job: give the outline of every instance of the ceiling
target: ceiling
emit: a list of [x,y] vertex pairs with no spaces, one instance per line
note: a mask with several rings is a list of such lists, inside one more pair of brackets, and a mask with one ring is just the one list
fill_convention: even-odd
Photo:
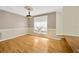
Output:
[[[63,7],[61,6],[32,6],[33,10],[32,12],[31,10],[31,15],[33,16],[46,13],[59,11],[62,11]],[[18,15],[26,16],[27,14],[27,10],[23,8],[25,7],[23,6],[0,6],[0,9],[3,10],[13,13],[20,14]]]

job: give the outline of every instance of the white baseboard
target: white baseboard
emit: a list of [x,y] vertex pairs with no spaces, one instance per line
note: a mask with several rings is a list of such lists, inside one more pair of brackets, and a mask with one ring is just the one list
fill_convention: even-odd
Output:
[[79,37],[79,34],[71,34],[67,33],[63,35],[72,36]]
[[5,39],[1,39],[0,42],[12,39],[20,36],[26,35],[28,34],[21,34],[23,35],[19,35],[12,37],[7,38]]
[[16,28],[12,29],[4,29],[1,31],[0,32],[0,41],[3,41],[15,38],[19,36],[25,35],[28,34],[28,30],[25,28]]

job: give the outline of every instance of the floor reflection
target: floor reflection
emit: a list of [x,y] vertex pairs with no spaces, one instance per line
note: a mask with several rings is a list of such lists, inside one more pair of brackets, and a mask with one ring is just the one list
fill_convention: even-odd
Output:
[[39,37],[35,37],[34,40],[34,44],[33,49],[34,47],[34,52],[39,52],[37,51],[42,52],[48,52],[48,39],[44,38],[40,38],[39,40]]

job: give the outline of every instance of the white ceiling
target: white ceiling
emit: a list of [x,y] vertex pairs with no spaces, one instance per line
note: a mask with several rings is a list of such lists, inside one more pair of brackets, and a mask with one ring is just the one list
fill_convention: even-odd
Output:
[[[58,11],[62,11],[63,7],[61,6],[32,6],[33,10],[32,12],[31,10],[31,15],[33,16],[45,13],[53,12]],[[23,8],[25,7],[23,6],[0,6],[0,9],[10,12],[18,14],[23,16],[27,15],[27,10]]]

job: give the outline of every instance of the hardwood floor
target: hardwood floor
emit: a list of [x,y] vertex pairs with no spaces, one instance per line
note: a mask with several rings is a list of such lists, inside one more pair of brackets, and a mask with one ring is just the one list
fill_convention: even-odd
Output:
[[74,53],[79,53],[79,36],[74,36],[64,35],[64,36],[66,39],[68,43],[71,47]]
[[67,52],[72,52],[72,50],[65,40],[66,39],[61,40],[57,40],[45,38],[36,36],[29,35],[25,35],[23,36],[22,36],[12,39],[1,42],[0,43],[0,52],[5,53],[39,53],[37,52],[42,53],[48,53],[48,52],[50,53],[55,52],[53,53],[60,52],[60,53]]

